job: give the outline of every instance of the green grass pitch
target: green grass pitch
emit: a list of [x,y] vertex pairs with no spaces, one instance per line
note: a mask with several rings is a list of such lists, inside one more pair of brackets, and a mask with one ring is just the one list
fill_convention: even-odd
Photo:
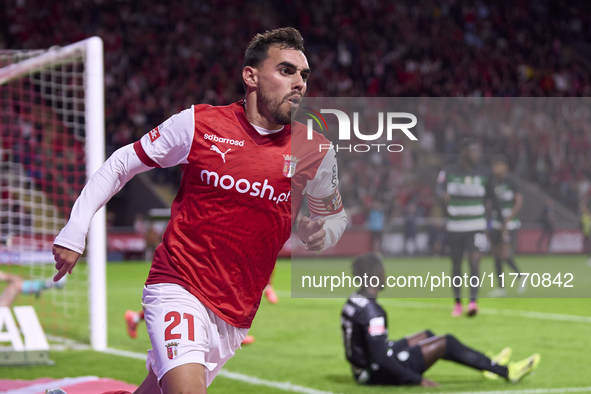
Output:
[[[506,346],[513,347],[515,361],[538,351],[543,358],[537,372],[518,384],[510,385],[501,380],[487,382],[477,371],[441,360],[424,375],[441,384],[441,388],[427,389],[419,387],[363,387],[355,384],[344,356],[339,323],[343,299],[296,299],[290,297],[290,261],[279,261],[274,277],[274,285],[280,298],[278,305],[271,305],[264,298],[250,333],[256,337],[256,342],[237,351],[236,356],[227,363],[226,370],[275,382],[284,382],[332,393],[411,393],[415,392],[442,393],[510,391],[540,393],[569,392],[568,388],[588,387],[587,392],[591,392],[591,376],[588,371],[591,364],[591,298],[569,299],[480,299],[481,312],[475,319],[450,317],[452,303],[450,299],[384,299],[380,301],[388,313],[389,336],[394,339],[427,328],[439,334],[452,333],[468,345],[483,351],[497,351]],[[146,374],[144,361],[89,351],[52,351],[51,356],[56,366],[1,368],[0,374],[3,378],[26,379],[91,375],[115,378],[139,385]],[[123,318],[124,310],[140,308],[142,286],[149,268],[147,263],[130,262],[108,264],[108,340],[111,348],[143,353],[151,346],[144,325],[140,326],[138,339],[132,340],[126,334]],[[280,389],[244,383],[219,375],[210,387],[209,393],[255,393],[259,394],[286,393]],[[527,264],[567,261],[576,266],[580,260],[580,271],[591,277],[591,267],[587,267],[583,256],[545,256],[541,257],[520,257],[518,261]],[[448,259],[420,259],[449,269]],[[481,269],[492,269],[492,259],[484,258]],[[569,321],[567,316],[584,316],[588,318]]]

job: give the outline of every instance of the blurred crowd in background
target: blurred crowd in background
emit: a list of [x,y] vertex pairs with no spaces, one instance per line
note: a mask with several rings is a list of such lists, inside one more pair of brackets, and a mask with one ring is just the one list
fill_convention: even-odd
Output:
[[[258,32],[282,26],[295,26],[303,35],[312,72],[307,95],[334,97],[451,97],[455,96],[498,97],[591,96],[591,79],[588,43],[591,38],[591,3],[542,0],[490,1],[422,0],[416,1],[340,0],[319,1],[297,0],[252,2],[236,0],[214,1],[177,0],[170,2],[109,0],[54,2],[39,0],[7,0],[0,15],[0,48],[27,49],[64,45],[98,34],[105,44],[107,154],[137,139],[171,115],[196,103],[226,104],[244,97],[241,75],[243,52],[251,38]],[[506,153],[516,174],[536,183],[574,211],[580,197],[589,188],[591,135],[588,108],[558,108],[548,105],[541,108],[498,108],[498,117],[471,112],[472,122],[465,121],[467,114],[458,109],[451,122],[427,113],[416,153],[388,164],[372,155],[353,164],[341,162],[341,189],[344,203],[365,220],[377,205],[391,216],[401,217],[410,210],[423,216],[430,215],[434,202],[431,184],[409,181],[399,174],[417,170],[419,151],[452,155],[459,136],[475,135],[489,151]],[[180,172],[176,169],[154,172],[154,181],[179,183]],[[553,111],[568,111],[569,124],[556,124]],[[384,202],[367,197],[371,188],[386,190]]]

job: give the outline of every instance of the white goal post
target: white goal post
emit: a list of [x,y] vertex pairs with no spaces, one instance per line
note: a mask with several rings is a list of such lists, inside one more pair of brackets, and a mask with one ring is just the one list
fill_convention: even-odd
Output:
[[[84,130],[74,132],[77,141],[84,144],[85,172],[87,180],[105,161],[105,145],[103,43],[99,37],[92,37],[77,43],[59,48],[55,47],[41,51],[0,51],[0,55],[13,56],[12,63],[0,68],[0,93],[2,89],[7,103],[21,93],[11,93],[11,83],[15,86],[32,86],[39,80],[42,87],[35,87],[35,93],[22,96],[24,103],[26,97],[33,101],[30,97],[40,92],[36,99],[43,104],[34,104],[27,119],[35,116],[35,112],[41,111],[36,106],[43,106],[50,108],[44,117],[54,116],[59,128],[68,129],[69,116],[80,120],[80,124],[71,127]],[[95,216],[90,227],[87,244],[88,281],[90,345],[97,350],[102,350],[107,347],[106,304],[106,215],[104,207]],[[74,99],[59,98],[59,94],[66,95],[74,81],[79,79],[70,75],[71,66],[63,66],[72,62],[76,63],[75,70],[82,70],[83,89],[75,87]],[[41,232],[48,239],[57,235],[57,225],[50,228],[46,225],[31,224],[28,231],[32,239]],[[54,185],[52,190],[63,189],[71,195],[78,195],[80,191],[63,184],[56,186],[61,178],[52,178]],[[52,201],[58,197],[43,196],[44,190],[34,190],[40,200]],[[47,249],[49,244],[47,240],[43,245],[43,250],[33,250],[30,245],[28,251],[43,252],[47,258]],[[61,216],[58,221],[61,226],[67,218],[64,214],[52,213],[54,217]],[[30,174],[32,169],[18,163],[23,169],[21,173]],[[67,109],[65,103],[73,107],[72,115],[64,114]],[[44,98],[44,91],[58,98],[54,100]],[[13,243],[3,242],[6,248],[16,248]],[[59,102],[52,110],[47,101]],[[35,209],[29,209],[28,214],[35,216]],[[20,112],[24,105],[14,104]],[[83,95],[84,99],[77,101],[77,94]],[[22,251],[17,251],[19,257],[23,259]],[[11,134],[5,141],[16,138]],[[27,175],[32,178],[27,183],[34,183],[33,176]],[[50,265],[49,261],[44,261],[44,265]],[[13,193],[22,196],[24,192]],[[18,82],[24,78],[27,82]],[[83,106],[83,111],[76,111]],[[11,183],[4,180],[4,185]],[[64,143],[66,153],[68,146]],[[10,165],[17,161],[12,159]],[[2,234],[9,238],[10,234]],[[7,219],[11,224],[13,219]],[[73,276],[77,275],[74,269]]]

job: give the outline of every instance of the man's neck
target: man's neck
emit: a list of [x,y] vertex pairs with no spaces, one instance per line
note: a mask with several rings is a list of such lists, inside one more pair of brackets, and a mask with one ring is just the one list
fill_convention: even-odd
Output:
[[361,288],[359,291],[359,293],[367,297],[368,298],[372,298],[376,299],[379,292],[379,288],[375,287],[367,287],[365,288]]
[[261,113],[258,107],[257,97],[255,92],[246,95],[244,103],[244,108],[246,117],[248,121],[252,124],[263,128],[267,130],[278,130],[284,127],[283,125],[277,124],[270,120]]

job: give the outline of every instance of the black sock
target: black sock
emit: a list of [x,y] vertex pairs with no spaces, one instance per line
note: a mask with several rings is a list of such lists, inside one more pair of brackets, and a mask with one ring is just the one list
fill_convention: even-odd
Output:
[[[464,252],[462,248],[454,247],[450,251],[452,263],[452,284],[453,282],[453,278],[457,276],[462,276],[461,268],[463,257]],[[453,292],[456,303],[460,303],[461,286],[453,286]]]
[[[479,261],[471,261],[470,264],[470,273],[471,277],[475,277],[479,277]],[[478,286],[472,286],[472,281],[470,277],[469,284],[470,282],[470,300],[471,302],[475,302],[476,300],[479,288]]]
[[511,267],[513,271],[520,274],[520,270],[519,269],[516,265],[514,261],[514,260],[513,256],[509,256],[511,257],[507,257],[506,261],[510,267]]
[[430,330],[428,329],[424,331],[424,332],[428,338],[435,336],[435,334]]
[[446,340],[446,352],[443,358],[446,360],[452,361],[480,370],[486,370],[494,373],[502,377],[508,378],[508,371],[507,367],[496,364],[483,354],[464,345],[457,340],[454,336],[448,334],[445,336]]
[[495,265],[497,274],[498,286],[499,287],[501,287],[501,275],[503,272],[502,264],[502,260],[498,257],[496,257],[495,260]]

